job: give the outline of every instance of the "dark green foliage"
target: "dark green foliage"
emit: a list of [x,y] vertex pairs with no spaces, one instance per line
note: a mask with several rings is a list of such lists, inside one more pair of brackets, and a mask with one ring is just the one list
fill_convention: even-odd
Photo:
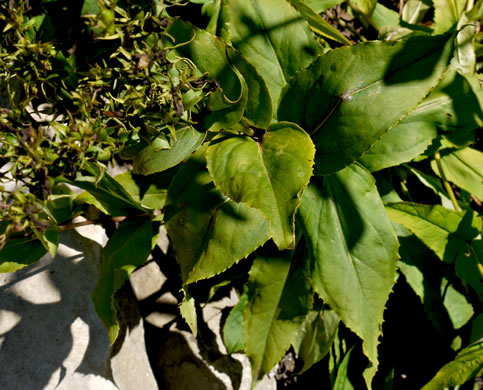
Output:
[[[336,389],[392,389],[415,388],[436,389],[470,383],[482,370],[481,316],[483,289],[482,200],[483,156],[481,151],[482,95],[478,73],[480,51],[476,33],[482,5],[459,0],[407,1],[401,10],[391,8],[394,2],[318,0],[194,0],[188,5],[128,1],[86,0],[64,7],[65,1],[38,2],[33,6],[21,1],[0,4],[0,91],[8,103],[0,103],[0,272],[12,272],[37,260],[47,252],[55,255],[61,231],[77,226],[71,219],[94,214],[86,223],[101,223],[112,231],[100,269],[100,282],[91,296],[113,342],[119,333],[114,294],[155,248],[160,223],[165,225],[181,273],[177,288],[184,295],[179,311],[195,335],[199,330],[198,305],[234,287],[241,300],[226,318],[222,336],[230,353],[242,351],[250,358],[254,383],[265,376],[290,349],[298,358],[297,375],[320,375],[320,381]],[[111,178],[108,168],[123,161],[133,165],[126,173]],[[338,22],[337,29],[326,20]]]

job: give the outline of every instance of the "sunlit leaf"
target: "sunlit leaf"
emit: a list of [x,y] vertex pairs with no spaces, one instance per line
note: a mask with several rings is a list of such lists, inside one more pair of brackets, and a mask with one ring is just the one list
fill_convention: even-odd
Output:
[[461,350],[453,361],[450,362],[443,366],[433,378],[430,382],[425,385],[421,390],[438,390],[464,384],[468,380],[483,373],[483,340],[481,340]]
[[228,30],[229,38],[233,44],[247,60],[251,64],[255,67],[267,84],[272,100],[275,116],[281,91],[288,79],[298,71],[308,66],[320,52],[320,47],[307,23],[286,0],[227,0],[227,10],[229,21]]
[[169,149],[161,148],[154,144],[149,145],[137,153],[133,161],[133,172],[139,174],[148,175],[168,169],[178,164],[189,157],[201,144],[205,138],[205,133],[201,133],[190,127],[186,127],[176,131],[176,139],[172,139]]
[[478,117],[481,117],[481,110],[479,101],[473,90],[469,80],[473,82],[475,78],[470,76],[466,78],[455,72],[451,71],[446,73],[443,79],[433,91],[398,124],[392,128],[365,153],[359,161],[371,171],[378,170],[410,161],[423,153],[437,135],[439,129],[451,132],[470,132],[479,126]]
[[466,6],[467,0],[433,0],[434,7],[435,11],[434,18],[434,31],[436,34],[440,34],[450,30],[454,26],[456,25],[464,11]]
[[353,8],[359,12],[367,16],[371,16],[377,2],[377,0],[350,0],[348,1],[352,8]]
[[292,4],[296,6],[298,10],[301,14],[307,21],[312,29],[317,33],[327,38],[331,39],[340,43],[349,45],[352,43],[335,28],[320,15],[314,10],[304,2],[300,0],[291,0]]
[[421,36],[398,42],[369,42],[333,50],[322,56],[307,69],[299,72],[284,90],[277,118],[297,123],[311,134],[317,149],[315,174],[326,174],[335,172],[359,158],[381,137],[417,106],[421,101],[438,83],[448,63],[452,50],[452,35],[430,37]]
[[208,169],[213,178],[215,184],[223,193],[234,201],[244,203],[251,207],[259,209],[270,222],[271,226],[271,235],[280,250],[294,247],[294,224],[295,212],[299,205],[301,196],[310,179],[312,172],[312,163],[315,151],[309,136],[296,125],[287,123],[278,123],[270,127],[259,143],[246,136],[231,136],[215,139],[209,148],[207,153]]
[[348,376],[348,369],[350,357],[353,350],[352,347],[346,354],[338,368],[337,373],[336,379],[334,385],[333,390],[355,390],[355,389],[350,380]]
[[[478,199],[483,200],[483,152],[468,147],[459,150],[449,151],[444,150],[441,154],[441,162],[446,179],[454,183],[461,188],[476,196]],[[441,172],[439,170],[435,161],[431,161],[431,165],[433,170],[437,175],[441,176]]]
[[398,203],[387,203],[386,208],[391,219],[405,227],[425,243],[429,248],[433,250],[440,259],[450,263],[454,260],[456,256],[461,250],[465,250],[467,240],[471,240],[477,236],[481,229],[482,221],[472,211],[462,212],[447,209],[438,205],[426,205],[407,202],[400,202]]

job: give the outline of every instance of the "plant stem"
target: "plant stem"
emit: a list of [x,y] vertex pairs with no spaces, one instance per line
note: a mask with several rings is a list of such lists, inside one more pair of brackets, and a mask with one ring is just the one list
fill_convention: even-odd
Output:
[[456,211],[461,211],[461,209],[456,199],[455,195],[451,186],[447,179],[443,169],[443,167],[441,163],[441,159],[439,151],[438,150],[435,154],[435,158],[438,168],[441,177],[443,181],[443,184],[451,200],[454,207]]

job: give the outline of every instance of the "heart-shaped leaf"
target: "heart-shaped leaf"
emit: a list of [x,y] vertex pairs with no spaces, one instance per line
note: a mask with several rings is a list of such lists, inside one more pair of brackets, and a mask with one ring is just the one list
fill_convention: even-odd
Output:
[[280,250],[294,247],[294,218],[295,212],[299,205],[302,192],[309,182],[312,172],[312,163],[315,151],[309,136],[296,125],[288,123],[277,123],[270,128],[259,142],[245,136],[231,136],[215,139],[209,148],[207,153],[208,169],[213,178],[215,185],[227,196],[236,202],[241,202],[262,211],[264,216],[271,222],[271,235]]
[[180,265],[183,281],[187,284],[201,279],[208,278],[222,272],[241,259],[243,259],[270,238],[269,223],[260,211],[229,199],[216,189],[206,168],[205,150],[201,149],[181,167],[168,189],[168,197],[165,208],[166,218],[166,227],[169,234]]

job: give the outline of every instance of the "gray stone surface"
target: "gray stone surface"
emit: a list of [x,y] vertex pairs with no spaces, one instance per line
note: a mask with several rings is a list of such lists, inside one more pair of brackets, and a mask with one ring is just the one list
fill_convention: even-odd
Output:
[[[246,356],[241,354],[228,355],[222,341],[220,325],[223,310],[236,304],[238,299],[234,291],[229,296],[205,305],[202,310],[203,322],[206,326],[201,330],[198,339],[190,332],[180,328],[175,320],[178,312],[173,310],[179,303],[171,292],[167,291],[164,287],[167,280],[156,263],[152,262],[134,272],[130,279],[136,296],[140,299],[144,299],[154,296],[159,292],[159,296],[155,301],[158,310],[152,312],[145,318],[148,324],[151,354],[154,361],[153,370],[158,380],[166,390],[250,390],[252,382],[250,364]],[[276,382],[274,378],[267,376],[256,386],[256,390],[276,390]]]
[[[111,349],[106,330],[96,313],[90,300],[90,293],[97,281],[96,263],[100,260],[101,250],[107,239],[102,229],[95,226],[85,226],[78,231],[96,240],[87,238],[75,231],[69,231],[62,234],[58,252],[54,260],[47,255],[38,262],[14,273],[0,274],[0,390],[106,390],[157,389],[145,352],[142,322],[130,330],[120,351],[114,359],[112,370],[110,360]],[[135,377],[140,388],[129,385],[129,377]],[[115,381],[123,384],[117,387]]]

